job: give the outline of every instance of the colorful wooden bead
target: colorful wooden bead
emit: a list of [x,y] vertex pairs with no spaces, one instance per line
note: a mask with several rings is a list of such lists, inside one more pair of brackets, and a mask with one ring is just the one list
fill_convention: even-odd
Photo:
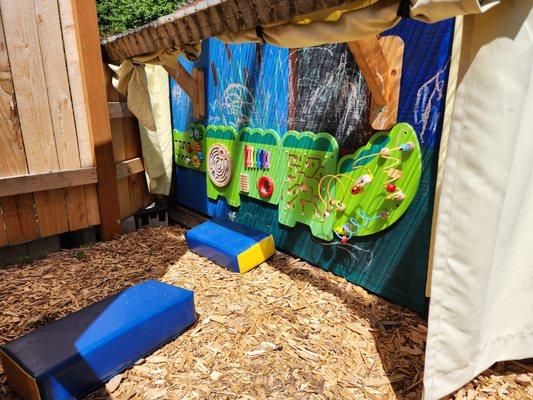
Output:
[[354,195],[356,195],[360,193],[361,191],[361,187],[357,186],[353,186],[351,189],[351,193]]
[[385,147],[380,150],[380,155],[383,157],[388,157],[390,154],[390,149],[386,147]]
[[410,142],[407,142],[401,146],[401,150],[402,152],[406,152],[411,151],[415,149],[415,147],[414,143]]
[[391,183],[390,183],[386,185],[386,191],[390,193],[394,193],[396,190],[396,185],[395,185]]

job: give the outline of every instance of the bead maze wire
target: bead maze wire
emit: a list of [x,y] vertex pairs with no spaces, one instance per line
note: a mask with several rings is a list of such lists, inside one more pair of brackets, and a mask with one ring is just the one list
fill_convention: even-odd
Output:
[[[360,193],[364,186],[371,184],[374,180],[374,174],[369,168],[364,165],[359,165],[363,160],[373,158],[378,156],[390,162],[382,167],[382,172],[390,178],[382,185],[387,193],[385,200],[390,200],[403,201],[405,198],[405,194],[395,183],[402,175],[402,171],[396,168],[401,164],[401,160],[397,157],[391,156],[391,153],[399,151],[403,152],[412,151],[416,146],[411,142],[407,142],[399,146],[390,149],[386,147],[381,148],[379,152],[374,153],[360,157],[353,162],[353,168],[352,172],[359,169],[366,170],[367,174],[363,175],[356,179],[353,178],[344,173],[323,176],[319,182],[318,189],[319,199],[323,205],[322,216],[325,218],[329,216],[331,212],[344,212],[346,208],[346,196],[350,193],[355,196]],[[339,227],[334,227],[334,234],[340,239],[342,243],[345,243],[355,236],[360,229],[367,227],[373,221],[381,219],[387,219],[390,214],[390,210],[385,209],[370,217],[364,210],[358,208],[355,216],[350,217],[346,223]],[[335,184],[340,185],[343,194],[340,200],[336,200],[332,190],[335,189]],[[347,186],[343,180],[348,180],[352,185],[351,190],[347,190]]]

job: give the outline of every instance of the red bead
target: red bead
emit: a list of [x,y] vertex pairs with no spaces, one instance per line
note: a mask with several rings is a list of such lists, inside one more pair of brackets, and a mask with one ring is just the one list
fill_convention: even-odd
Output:
[[341,238],[341,242],[343,243],[347,243],[348,242],[348,238],[346,236],[342,236]]
[[386,191],[390,193],[394,193],[396,190],[396,185],[395,185],[391,183],[386,185]]
[[354,195],[359,194],[361,192],[361,188],[358,186],[353,186],[351,190],[351,193]]

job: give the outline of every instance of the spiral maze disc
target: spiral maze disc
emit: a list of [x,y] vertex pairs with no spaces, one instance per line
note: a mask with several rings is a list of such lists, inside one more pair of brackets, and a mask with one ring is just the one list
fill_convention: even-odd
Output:
[[231,156],[226,147],[220,144],[215,144],[211,146],[207,160],[208,164],[208,174],[213,184],[218,187],[224,187],[228,185],[231,179],[232,173],[232,161]]

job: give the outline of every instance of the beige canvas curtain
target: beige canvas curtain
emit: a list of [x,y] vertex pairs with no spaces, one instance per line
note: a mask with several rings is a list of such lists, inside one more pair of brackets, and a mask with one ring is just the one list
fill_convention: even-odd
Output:
[[426,400],[438,399],[456,390],[497,361],[533,357],[533,256],[530,249],[533,238],[533,115],[533,0],[504,1],[486,13],[464,18],[459,54],[454,104],[450,123],[440,198],[436,205],[435,242],[424,381]]

